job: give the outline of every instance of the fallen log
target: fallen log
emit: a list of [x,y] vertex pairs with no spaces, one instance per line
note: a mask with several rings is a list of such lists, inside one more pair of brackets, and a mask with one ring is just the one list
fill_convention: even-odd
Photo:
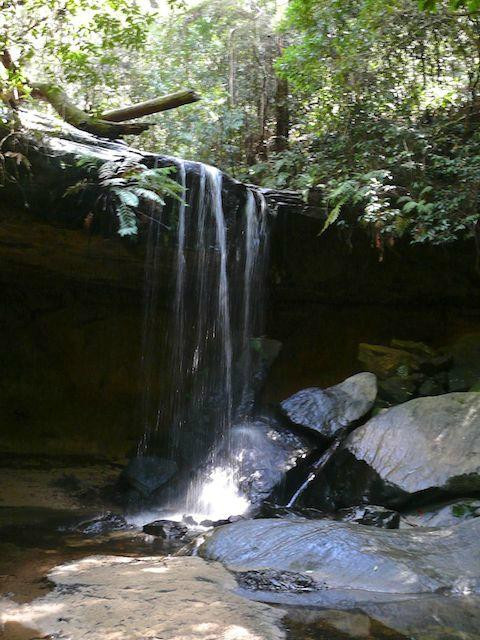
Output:
[[100,118],[106,121],[113,122],[121,122],[168,110],[200,100],[200,96],[192,89],[183,90],[126,107],[121,108],[101,113]]
[[[32,82],[28,81],[26,85],[31,91],[31,96],[48,102],[62,119],[72,126],[91,134],[110,139],[116,139],[126,135],[138,135],[157,123],[138,122],[134,123],[124,121],[134,119],[171,109],[200,100],[200,96],[192,89],[184,90],[133,105],[109,111],[100,115],[83,111],[71,101],[62,87],[51,82]],[[17,109],[19,103],[26,98],[29,92],[25,90],[21,92],[16,91],[9,95],[5,93],[0,95],[0,100],[13,110]],[[18,72],[17,68],[8,49],[0,49],[0,64],[9,72]]]
[[59,116],[69,124],[79,129],[98,136],[114,139],[131,134],[136,135],[142,133],[154,124],[142,122],[134,123],[121,123],[111,122],[84,111],[73,104],[61,87],[52,83],[32,83],[32,96],[49,102]]

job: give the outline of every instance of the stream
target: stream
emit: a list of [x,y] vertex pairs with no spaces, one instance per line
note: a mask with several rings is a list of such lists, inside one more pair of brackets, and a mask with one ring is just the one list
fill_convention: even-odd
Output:
[[[51,594],[54,586],[46,575],[56,567],[75,564],[96,559],[116,557],[123,562],[127,559],[154,559],[154,566],[161,565],[176,550],[160,539],[145,535],[139,529],[125,529],[98,535],[78,532],[75,527],[95,516],[92,512],[78,513],[66,510],[2,507],[0,511],[0,594],[24,608],[3,627],[2,640],[30,640],[45,636],[36,629],[35,621],[41,618],[37,602]],[[342,611],[289,608],[287,612],[274,615],[276,637],[291,640],[344,640],[355,638],[374,640],[401,640],[404,636],[392,630],[360,611]],[[187,636],[180,632],[190,618],[188,610],[183,609],[183,617],[175,618],[176,631],[155,624],[151,618],[144,620],[146,637],[165,638],[179,637],[194,640],[202,638],[239,638],[275,637],[269,629],[262,637],[252,633],[233,635],[208,635],[199,631]],[[196,598],[207,600],[213,598],[208,591],[202,592],[202,583],[209,584],[217,577],[209,574],[211,564],[196,558],[180,557],[181,562],[202,562],[195,576],[195,593],[190,593],[190,607]],[[135,615],[129,620],[133,628],[128,628],[129,621],[124,619],[121,636],[109,634],[106,627],[101,628],[99,637],[142,637],[133,632],[138,621]],[[115,576],[110,570],[110,577],[101,598],[113,603],[113,615],[117,615],[114,605],[116,596],[121,606],[121,598],[115,591]],[[238,597],[238,616],[248,618],[246,611],[257,605]],[[88,629],[89,620],[86,621],[88,638],[97,638],[95,627]],[[184,597],[179,593],[177,607],[185,607]],[[227,609],[222,615],[229,617],[234,615]],[[184,565],[181,570],[183,576],[189,570]],[[228,601],[228,590],[222,597]],[[68,591],[77,589],[74,583]],[[65,593],[65,587],[60,587],[60,593]],[[62,612],[61,617],[67,619],[68,615]],[[0,615],[2,612],[2,601],[0,597]],[[138,610],[138,617],[142,619],[142,612]],[[162,607],[157,597],[157,607]]]

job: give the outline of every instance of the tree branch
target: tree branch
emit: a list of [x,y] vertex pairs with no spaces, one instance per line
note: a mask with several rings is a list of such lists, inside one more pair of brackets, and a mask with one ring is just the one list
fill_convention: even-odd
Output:
[[[138,122],[134,123],[123,121],[132,120],[147,115],[171,109],[200,100],[200,96],[194,91],[190,89],[181,91],[130,106],[110,111],[98,116],[85,112],[72,103],[63,89],[54,83],[44,82],[27,82],[32,91],[32,97],[48,101],[62,119],[71,125],[79,129],[98,136],[114,139],[127,135],[137,135],[152,127],[155,123]],[[17,69],[8,49],[0,49],[0,62],[8,71],[13,72]],[[18,100],[18,96],[8,96],[0,94],[0,99],[9,104]]]
[[117,123],[111,122],[87,113],[74,105],[70,100],[62,88],[52,83],[31,83],[32,92],[32,96],[38,98],[48,101],[58,114],[68,123],[77,128],[92,134],[112,139],[118,138],[124,135],[141,133],[154,124],[148,123]]
[[180,91],[130,106],[117,109],[102,113],[99,118],[111,122],[121,122],[164,111],[195,102],[200,100],[200,96],[192,89]]

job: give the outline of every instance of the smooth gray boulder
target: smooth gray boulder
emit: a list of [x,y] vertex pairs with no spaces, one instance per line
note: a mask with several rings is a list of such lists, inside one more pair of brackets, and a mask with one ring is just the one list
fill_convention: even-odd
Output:
[[[215,530],[200,547],[199,552],[205,558],[222,562],[230,569],[241,574],[246,572],[251,584],[255,572],[259,572],[261,588],[266,591],[279,591],[277,582],[272,590],[265,583],[269,576],[281,575],[284,584],[289,574],[294,576],[297,586],[303,578],[309,586],[314,584],[317,591],[336,590],[347,592],[346,598],[356,599],[355,591],[368,592],[368,597],[397,596],[408,594],[455,593],[480,593],[480,518],[451,528],[414,530],[388,530],[330,521],[258,519],[226,525]],[[289,592],[287,583],[283,590]]]
[[470,392],[414,399],[380,414],[351,433],[329,461],[318,478],[313,481],[301,497],[300,505],[315,507],[339,508],[368,503],[398,508],[408,504],[424,504],[452,497],[476,495],[480,490],[480,393]]
[[328,440],[332,440],[338,432],[361,418],[373,407],[377,393],[377,380],[375,374],[365,372],[354,375],[337,385],[324,389],[314,387],[301,390],[281,403],[281,409],[294,424],[311,430]]

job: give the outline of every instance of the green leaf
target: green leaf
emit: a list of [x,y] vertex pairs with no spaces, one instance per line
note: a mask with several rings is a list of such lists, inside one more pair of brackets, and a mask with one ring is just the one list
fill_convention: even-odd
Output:
[[323,227],[318,235],[322,235],[333,223],[335,223],[339,216],[343,205],[345,202],[345,200],[340,200],[336,205],[329,213],[327,218],[323,226]]
[[403,205],[402,210],[405,213],[409,213],[417,209],[418,203],[412,200]]
[[122,189],[116,188],[112,190],[122,202],[129,207],[137,208],[139,204],[139,199],[137,195],[132,191],[127,189]]
[[122,202],[119,202],[116,208],[116,213],[119,220],[119,227],[118,234],[123,237],[136,235],[138,231],[137,222],[135,212]]

